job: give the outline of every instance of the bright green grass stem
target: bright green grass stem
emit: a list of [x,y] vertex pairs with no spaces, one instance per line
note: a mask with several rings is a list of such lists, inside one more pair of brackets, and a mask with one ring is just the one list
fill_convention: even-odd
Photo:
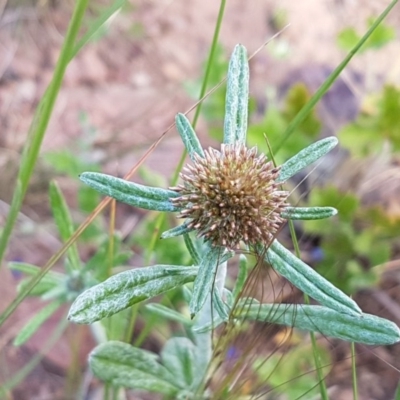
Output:
[[61,51],[60,56],[55,68],[53,78],[40,103],[36,112],[28,133],[27,141],[22,154],[21,162],[21,166],[19,171],[10,209],[0,241],[0,269],[12,231],[26,193],[28,185],[34,169],[42,142],[50,120],[56,99],[60,89],[66,68],[70,60],[73,51],[77,36],[81,26],[84,14],[88,4],[89,0],[79,0],[76,4]]

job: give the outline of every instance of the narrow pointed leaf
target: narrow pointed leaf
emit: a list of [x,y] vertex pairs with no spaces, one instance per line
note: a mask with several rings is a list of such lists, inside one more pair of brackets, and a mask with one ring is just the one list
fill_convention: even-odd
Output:
[[[66,279],[66,275],[52,271],[49,271],[31,291],[29,296],[42,296],[46,293],[55,289],[56,288],[64,286],[64,283]],[[31,276],[37,275],[41,272],[41,268],[27,263],[17,262],[9,262],[9,268],[16,271],[19,271]],[[19,293],[25,290],[25,288],[30,282],[32,278],[27,278],[20,281],[18,285],[17,289]]]
[[[61,238],[64,243],[71,238],[75,231],[74,225],[65,199],[59,187],[56,182],[51,181],[49,191],[50,203],[54,219],[58,229]],[[78,270],[81,266],[81,262],[76,244],[77,243],[72,243],[67,251],[67,255],[71,271],[72,270]]]
[[151,267],[134,269],[120,273],[111,277],[102,283],[92,287],[79,295],[72,305],[68,317],[72,322],[88,324],[110,316],[132,305],[160,294],[194,280],[198,271],[197,267],[176,266],[164,265],[156,265]]
[[224,134],[224,143],[228,144],[232,144],[236,142],[245,143],[247,131],[248,107],[249,77],[249,69],[247,57],[247,53],[245,47],[241,45],[237,45],[234,50],[230,60],[227,79],[227,87],[225,109]]
[[248,264],[247,257],[243,254],[241,254],[239,260],[239,265],[238,274],[233,291],[233,298],[236,299],[240,294],[243,288],[247,278],[248,272]]
[[189,232],[193,231],[193,228],[190,228],[186,225],[188,224],[183,224],[173,228],[166,231],[161,234],[161,239],[165,239],[174,237],[189,233]]
[[144,209],[162,211],[179,211],[179,209],[170,202],[170,199],[178,196],[177,192],[159,188],[145,186],[104,174],[92,172],[85,172],[80,175],[80,179],[86,184],[104,195],[108,196],[127,204]]
[[20,346],[28,341],[46,320],[51,317],[52,314],[60,307],[61,303],[60,301],[55,301],[48,304],[44,307],[35,315],[31,318],[28,322],[19,332],[15,338],[13,342],[14,346]]
[[132,346],[126,343],[112,341],[97,346],[89,356],[89,365],[95,376],[104,381],[114,386],[143,390],[160,393],[165,395],[172,396],[176,394],[179,389],[173,384],[174,378],[158,361],[158,355]]
[[192,161],[194,160],[194,155],[197,154],[202,157],[204,157],[204,152],[199,141],[195,132],[191,124],[184,114],[178,113],[175,120],[177,129],[181,137],[187,151]]
[[198,274],[194,282],[193,293],[189,306],[192,319],[197,314],[204,304],[207,297],[211,292],[212,287],[215,277],[218,266],[221,262],[222,248],[216,247],[211,247],[202,260],[199,266]]
[[328,218],[333,216],[337,214],[337,210],[332,207],[287,207],[284,212],[281,213],[281,216],[286,219],[297,220],[315,220]]
[[300,171],[306,167],[310,165],[322,157],[334,148],[338,143],[337,137],[328,137],[312,144],[306,148],[302,150],[294,156],[285,162],[281,167],[278,179],[276,181],[279,183],[283,183]]
[[311,297],[319,302],[323,305],[334,310],[353,315],[357,315],[361,314],[361,310],[354,301],[316,272],[309,266],[299,259],[277,241],[275,240],[267,251],[265,260],[270,263],[276,271],[287,279],[295,286]]
[[250,309],[246,309],[245,318],[271,322],[288,326],[293,326],[300,329],[320,333],[326,336],[338,338],[343,340],[371,345],[390,345],[400,341],[400,331],[396,324],[388,320],[369,314],[364,313],[358,316],[341,313],[323,306],[303,305],[263,304],[261,305],[252,305]]

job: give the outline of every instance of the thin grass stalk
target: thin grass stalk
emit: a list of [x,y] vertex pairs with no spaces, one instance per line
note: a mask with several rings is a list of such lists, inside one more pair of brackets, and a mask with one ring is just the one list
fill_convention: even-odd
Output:
[[[310,336],[312,346],[314,361],[318,379],[318,384],[320,389],[321,399],[324,400],[328,400],[329,398],[325,378],[323,375],[323,373],[320,355],[318,349],[316,340],[315,333],[311,331]],[[289,219],[288,223],[291,236],[295,251],[296,256],[300,259],[300,250],[298,242],[296,233],[294,227],[293,221]],[[303,296],[306,304],[310,304],[308,295],[304,293]]]
[[76,4],[67,32],[61,51],[60,56],[56,65],[52,80],[42,99],[33,119],[22,155],[21,160],[21,166],[18,175],[9,212],[0,241],[0,269],[12,231],[24,198],[37,160],[41,145],[51,117],[55,102],[57,98],[70,57],[74,48],[76,40],[89,0],[80,0]]
[[54,330],[50,335],[46,341],[43,347],[39,351],[39,352],[32,357],[25,366],[15,373],[13,375],[6,383],[2,383],[0,390],[0,398],[6,398],[6,392],[11,390],[14,388],[27,377],[42,360],[50,349],[57,344],[59,340],[65,331],[68,325],[68,321],[65,315],[60,321]]
[[358,400],[358,388],[357,381],[356,362],[355,344],[353,341],[351,344],[351,348],[352,368],[352,384],[353,396],[353,400]]
[[366,33],[348,54],[345,58],[329,76],[311,98],[291,122],[284,133],[281,142],[275,147],[274,151],[275,153],[283,146],[299,125],[308,115],[314,107],[325,94],[338,77],[343,70],[368,39],[375,30],[386,17],[399,0],[393,0],[385,10],[380,15]]

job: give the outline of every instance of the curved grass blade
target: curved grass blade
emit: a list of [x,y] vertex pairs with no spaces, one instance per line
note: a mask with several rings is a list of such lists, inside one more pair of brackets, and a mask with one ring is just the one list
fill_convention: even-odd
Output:
[[22,204],[40,149],[56,101],[73,48],[81,26],[84,15],[88,5],[89,0],[83,0],[76,3],[60,53],[51,82],[45,92],[38,106],[32,121],[25,144],[22,156],[16,184],[14,190],[10,209],[0,239],[0,269],[2,264],[3,259],[12,230]]
[[[64,197],[58,185],[55,181],[50,182],[49,194],[51,207],[54,219],[58,229],[61,238],[64,243],[73,235],[75,230],[68,207]],[[73,243],[67,251],[67,255],[69,262],[67,265],[71,267],[70,270],[79,270],[81,266],[81,262],[76,243]]]
[[37,314],[32,317],[28,322],[20,331],[15,338],[13,342],[14,346],[20,346],[28,341],[36,332],[44,322],[48,319],[58,310],[62,303],[61,301],[53,301],[40,310]]
[[274,153],[277,153],[299,125],[307,116],[314,107],[325,94],[336,80],[340,74],[355,55],[369,38],[376,29],[386,17],[396,4],[398,0],[393,0],[379,16],[361,39],[347,55],[344,59],[335,69],[324,82],[311,98],[304,106],[289,125],[283,135],[282,141],[279,144],[274,150]]

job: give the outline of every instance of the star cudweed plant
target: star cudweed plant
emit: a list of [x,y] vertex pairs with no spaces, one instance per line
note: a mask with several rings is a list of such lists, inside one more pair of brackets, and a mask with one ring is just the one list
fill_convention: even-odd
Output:
[[[322,219],[335,215],[336,209],[329,207],[315,207],[311,208],[291,207],[288,202],[288,192],[282,189],[282,184],[298,172],[316,161],[337,145],[337,139],[333,137],[323,139],[302,150],[278,168],[255,148],[246,148],[249,70],[246,51],[243,46],[237,45],[229,63],[224,128],[224,141],[219,149],[203,149],[188,119],[182,113],[176,116],[176,126],[191,160],[181,173],[181,183],[168,189],[144,186],[100,173],[85,172],[81,176],[81,180],[101,193],[136,207],[164,212],[175,212],[184,223],[163,233],[164,240],[182,234],[194,262],[193,266],[167,265],[155,265],[122,272],[87,290],[76,299],[70,310],[69,319],[77,323],[91,323],[112,315],[132,305],[178,287],[191,283],[190,320],[172,310],[167,311],[160,306],[154,305],[155,309],[185,323],[192,330],[194,339],[174,338],[167,342],[160,356],[121,342],[107,342],[94,349],[90,356],[90,364],[93,371],[99,378],[111,384],[162,393],[170,398],[214,398],[211,388],[203,389],[212,352],[212,345],[210,329],[230,320],[257,320],[294,327],[349,341],[373,345],[392,344],[400,340],[400,331],[394,323],[372,315],[364,314],[355,302],[294,255],[274,238],[286,220]],[[227,262],[238,250],[243,248],[261,255],[281,275],[321,305],[297,305],[261,304],[248,298],[243,300],[249,307],[236,307],[238,296],[245,284],[244,274],[239,273],[235,288],[232,292],[225,288]]]

